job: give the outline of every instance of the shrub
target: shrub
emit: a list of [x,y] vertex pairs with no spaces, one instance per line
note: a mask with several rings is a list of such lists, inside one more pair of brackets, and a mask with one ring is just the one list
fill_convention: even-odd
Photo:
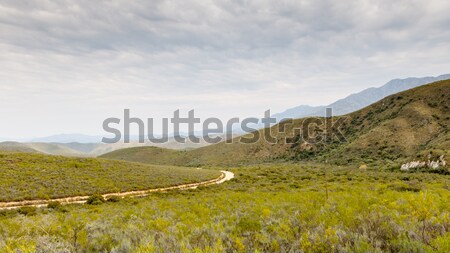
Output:
[[16,214],[15,210],[0,210],[0,217],[11,217]]
[[242,233],[253,233],[258,231],[261,230],[262,226],[260,222],[257,218],[249,217],[245,217],[241,219],[240,219],[237,225],[238,230]]
[[416,184],[409,184],[399,183],[395,183],[388,186],[388,188],[389,188],[396,191],[400,192],[404,192],[408,191],[413,192],[419,192],[422,190],[420,185]]
[[119,202],[121,199],[121,197],[117,196],[113,195],[115,196],[112,196],[108,197],[106,201],[109,202]]
[[91,195],[87,200],[86,203],[90,205],[97,205],[101,204],[105,202],[105,200],[103,196],[99,194],[93,194],[95,195]]
[[22,207],[18,209],[18,213],[21,214],[28,216],[31,216],[36,214],[37,210],[37,208],[33,206],[25,206],[23,207]]
[[57,209],[61,208],[61,203],[58,201],[52,201],[47,204],[47,208],[52,209]]

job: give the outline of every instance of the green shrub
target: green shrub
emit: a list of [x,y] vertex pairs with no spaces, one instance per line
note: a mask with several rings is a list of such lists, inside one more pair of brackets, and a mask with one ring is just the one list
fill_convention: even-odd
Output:
[[261,230],[262,226],[259,220],[259,219],[251,217],[245,217],[241,219],[240,219],[237,225],[237,229],[242,233],[253,233],[258,231]]
[[61,208],[62,205],[61,204],[59,201],[52,201],[47,204],[47,208],[52,209],[57,209]]
[[103,196],[99,194],[93,194],[95,195],[91,195],[87,200],[86,203],[90,205],[97,205],[101,204],[105,202],[105,200]]
[[24,206],[18,209],[18,213],[21,214],[28,216],[36,215],[37,211],[37,208],[33,206]]
[[406,192],[408,191],[413,192],[417,192],[421,191],[421,189],[420,185],[416,184],[409,184],[399,183],[395,183],[388,186],[388,188],[389,188],[396,191],[401,192]]
[[106,199],[107,202],[119,202],[121,199],[121,197],[117,196],[113,195],[115,196],[111,196]]

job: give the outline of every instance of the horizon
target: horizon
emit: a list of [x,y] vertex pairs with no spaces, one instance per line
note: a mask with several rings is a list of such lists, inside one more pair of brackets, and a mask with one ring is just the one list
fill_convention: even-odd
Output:
[[[55,143],[99,143],[108,144],[101,141],[100,140],[105,137],[111,137],[111,132],[108,136],[107,132],[94,134],[61,132],[63,133],[56,133],[44,136],[30,136],[18,138],[16,137],[8,137],[0,136],[0,142],[17,142],[21,143],[32,142]],[[433,78],[450,75],[450,74],[441,74],[434,76],[412,77],[398,78],[392,79],[382,85],[369,87],[363,89],[356,92],[353,92],[343,97],[331,102],[330,104],[338,101],[342,100],[351,96],[367,90],[375,88],[376,89],[383,87],[392,81],[403,81],[408,79]],[[204,129],[196,127],[193,132],[189,132],[187,128],[181,125],[181,129],[184,129],[179,132],[179,136],[184,136],[186,137],[190,135],[189,133],[193,133],[193,136],[203,136],[198,134]],[[301,104],[290,108],[286,108],[279,112],[271,112],[271,116],[278,114],[280,114],[294,108],[304,106],[316,107],[319,106],[328,106],[329,104],[313,105]],[[139,134],[136,132],[137,128],[131,128],[130,141],[137,141],[139,138]],[[51,141],[47,139],[51,139],[65,137],[72,137],[77,136],[79,137],[75,139],[68,138],[71,140],[65,141]],[[80,138],[97,139],[97,141],[90,141],[80,140]],[[174,136],[175,132],[171,131],[168,136],[170,138]],[[158,132],[154,137],[159,137],[163,134]],[[148,138],[147,134],[142,135],[146,138]],[[223,135],[227,133],[227,131],[223,131]],[[264,118],[261,114],[260,117],[257,118]],[[124,141],[122,137],[120,142]],[[187,114],[187,110],[185,113]],[[180,112],[181,114],[184,112]],[[155,124],[156,126],[159,124]]]

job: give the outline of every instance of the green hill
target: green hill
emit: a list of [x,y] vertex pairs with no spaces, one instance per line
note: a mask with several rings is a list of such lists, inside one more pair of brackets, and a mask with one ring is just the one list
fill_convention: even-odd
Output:
[[[251,134],[235,138],[230,145],[223,142],[194,150],[182,152],[155,148],[138,148],[119,150],[101,156],[107,158],[158,164],[171,164],[193,166],[208,164],[213,165],[232,165],[284,160],[310,160],[322,162],[327,161],[340,164],[354,163],[389,162],[397,162],[425,155],[432,151],[436,154],[442,154],[448,152],[450,148],[450,138],[448,126],[450,125],[450,79],[422,86],[387,97],[363,109],[350,114],[337,117],[333,117],[333,121],[343,121],[339,129],[348,141],[340,142],[336,138],[314,144],[305,141],[295,129],[301,129],[302,124],[311,119],[306,118],[294,120],[292,124],[284,123],[265,129],[259,130],[258,134],[263,137],[269,130],[278,141],[274,144],[269,143],[262,139],[252,144],[241,143],[242,138],[248,138]],[[309,130],[320,137],[325,137],[325,127],[314,125]],[[286,137],[292,143],[285,143]],[[284,131],[279,130],[284,124]]]
[[0,188],[3,192],[0,196],[0,201],[23,200],[55,198],[84,195],[90,195],[96,193],[108,193],[148,189],[205,181],[219,177],[220,171],[200,170],[190,168],[171,166],[148,165],[144,164],[91,158],[71,158],[38,154],[3,152],[0,156]]
[[134,161],[142,163],[153,164],[158,164],[162,165],[169,164],[187,164],[191,160],[195,158],[191,155],[192,151],[181,151],[175,150],[156,147],[134,147],[130,148],[121,149],[99,156],[102,158],[129,161]]

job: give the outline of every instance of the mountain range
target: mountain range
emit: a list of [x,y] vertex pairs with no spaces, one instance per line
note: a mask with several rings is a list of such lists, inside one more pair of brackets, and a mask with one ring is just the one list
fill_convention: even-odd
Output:
[[285,118],[294,118],[292,119],[314,116],[325,116],[325,108],[333,108],[333,115],[337,116],[342,115],[356,111],[380,100],[383,98],[396,93],[410,89],[426,84],[443,80],[450,79],[450,74],[445,74],[435,77],[423,77],[421,78],[411,77],[403,79],[393,79],[382,86],[369,88],[336,101],[328,105],[322,106],[316,106],[302,105],[288,109],[286,111],[272,115],[275,118],[279,121]]

